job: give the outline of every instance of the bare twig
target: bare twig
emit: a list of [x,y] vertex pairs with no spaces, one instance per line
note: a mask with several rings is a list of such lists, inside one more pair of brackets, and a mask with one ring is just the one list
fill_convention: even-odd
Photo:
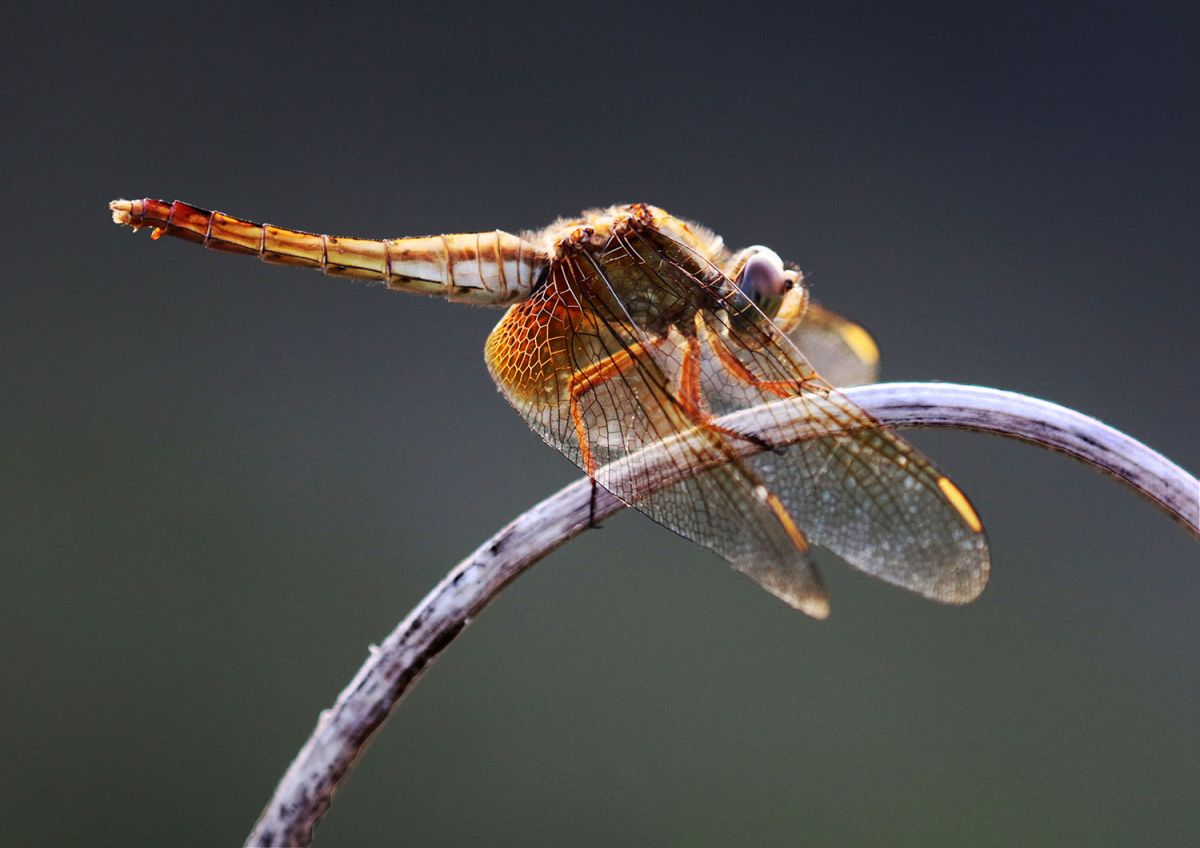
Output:
[[[524,513],[457,565],[371,654],[331,709],[323,711],[313,732],[288,769],[247,840],[247,846],[306,846],[334,793],[369,740],[422,671],[503,588],[527,568],[588,527],[591,518],[604,519],[624,507],[616,498],[601,490],[595,503],[587,478],[570,485]],[[1068,453],[1120,479],[1159,505],[1191,532],[1200,537],[1200,481],[1144,445],[1094,419],[1052,403],[994,389],[937,383],[876,384],[844,390],[846,395],[884,424],[898,427],[941,426],[981,430],[1016,438]],[[786,435],[777,422],[812,414],[786,400],[727,416],[720,423],[739,432],[758,432],[769,442],[798,438],[795,419],[786,423]],[[637,456],[611,465],[609,481],[656,462],[655,471],[673,468],[670,451],[652,445]],[[669,485],[675,478],[664,475],[657,485]]]

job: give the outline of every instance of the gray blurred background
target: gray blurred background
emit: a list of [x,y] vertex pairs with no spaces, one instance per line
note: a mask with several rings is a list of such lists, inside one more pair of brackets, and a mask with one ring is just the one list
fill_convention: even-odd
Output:
[[[644,199],[713,227],[733,246],[765,242],[806,268],[818,299],[870,327],[884,352],[884,378],[958,380],[1026,391],[1091,413],[1200,470],[1196,365],[1200,212],[1197,13],[1138,5],[963,11],[958,5],[891,11],[812,4],[784,13],[735,4],[702,8],[401,4],[367,7],[126,5],[51,12],[30,6],[6,20],[3,251],[8,270],[0,298],[3,395],[0,632],[0,845],[238,845],[294,752],[367,652],[450,567],[503,523],[578,474],[510,411],[485,374],[481,343],[500,315],[132,235],[108,223],[108,199],[154,195],[308,230],[376,237],[537,226],[588,206]],[[707,553],[630,512],[565,547],[521,579],[456,642],[386,725],[318,831],[317,845],[1188,845],[1200,828],[1200,545],[1137,495],[1063,457],[980,434],[927,432],[912,435],[971,495],[991,532],[992,585],[972,607],[940,608],[825,561],[834,615],[820,624],[791,611]]]

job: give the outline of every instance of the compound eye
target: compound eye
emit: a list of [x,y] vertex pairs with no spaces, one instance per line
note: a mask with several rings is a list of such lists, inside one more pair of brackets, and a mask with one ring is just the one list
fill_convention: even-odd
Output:
[[780,257],[773,251],[764,247],[757,247],[747,259],[736,282],[743,294],[770,317],[777,310],[784,296],[794,285],[795,275],[786,271]]

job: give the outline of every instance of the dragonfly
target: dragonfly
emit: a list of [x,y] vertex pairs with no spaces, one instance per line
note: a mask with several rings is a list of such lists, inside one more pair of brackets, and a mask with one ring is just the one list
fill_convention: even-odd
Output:
[[[389,289],[508,309],[484,344],[487,367],[502,393],[535,432],[584,470],[594,483],[664,526],[713,551],[781,600],[817,619],[829,615],[829,597],[813,561],[812,546],[820,546],[873,577],[940,602],[958,604],[976,599],[988,579],[989,551],[981,520],[965,494],[925,456],[846,397],[837,387],[875,379],[878,348],[864,328],[812,302],[802,271],[762,244],[732,251],[711,231],[644,202],[596,209],[517,236],[501,230],[378,240],[324,235],[249,221],[184,203],[145,198],[111,202],[114,222],[198,243],[209,249],[257,256],[262,261],[319,269],[327,274],[382,282]],[[757,407],[773,415],[775,439],[722,424],[731,413]],[[666,464],[638,460],[650,445],[669,452]],[[619,476],[608,471],[619,461],[635,466]],[[802,350],[821,365],[821,376]]]

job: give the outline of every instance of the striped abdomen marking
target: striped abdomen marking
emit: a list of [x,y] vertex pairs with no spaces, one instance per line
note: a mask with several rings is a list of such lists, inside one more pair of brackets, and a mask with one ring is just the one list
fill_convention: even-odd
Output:
[[164,234],[203,244],[208,249],[256,255],[265,262],[316,268],[326,274],[384,281],[390,289],[443,296],[451,300],[502,305],[526,298],[548,260],[536,248],[514,235],[499,231],[379,240],[330,236],[262,224],[195,207],[181,201],[168,202],[146,198],[138,200],[115,200],[110,204],[114,221],[137,230],[144,226],[154,228],[154,238]]

